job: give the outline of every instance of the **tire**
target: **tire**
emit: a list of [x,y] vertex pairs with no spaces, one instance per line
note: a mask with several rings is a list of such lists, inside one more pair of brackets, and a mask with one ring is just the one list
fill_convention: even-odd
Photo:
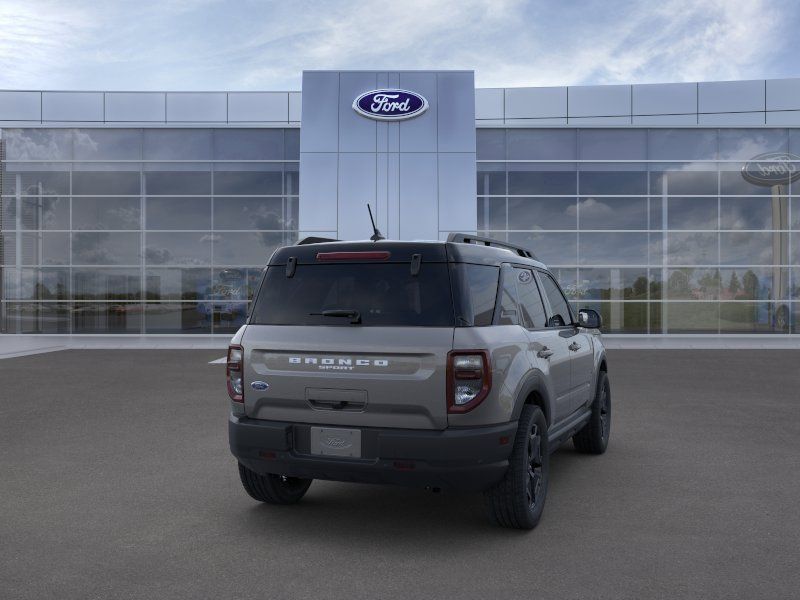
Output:
[[532,405],[525,405],[521,413],[507,472],[503,480],[484,493],[490,521],[495,525],[519,529],[532,529],[537,525],[541,517],[546,498],[549,476],[549,456],[546,420],[540,408]]
[[239,462],[238,467],[241,482],[246,492],[255,500],[270,504],[285,505],[297,503],[305,495],[313,480],[282,476],[273,474],[261,475],[245,467]]
[[600,455],[606,451],[610,435],[611,419],[611,395],[609,379],[605,371],[600,371],[596,393],[591,406],[591,415],[589,420],[583,428],[572,437],[575,449],[582,453]]

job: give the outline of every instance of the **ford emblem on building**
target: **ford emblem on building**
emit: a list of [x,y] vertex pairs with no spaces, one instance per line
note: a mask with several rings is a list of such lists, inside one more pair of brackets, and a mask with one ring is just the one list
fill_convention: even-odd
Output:
[[409,91],[397,89],[381,89],[367,92],[357,97],[353,103],[353,109],[363,116],[373,119],[389,121],[408,119],[420,115],[428,109],[428,102],[423,96]]
[[747,162],[742,168],[742,176],[751,183],[762,186],[767,186],[787,184],[800,178],[800,156],[788,153],[778,152],[759,154]]

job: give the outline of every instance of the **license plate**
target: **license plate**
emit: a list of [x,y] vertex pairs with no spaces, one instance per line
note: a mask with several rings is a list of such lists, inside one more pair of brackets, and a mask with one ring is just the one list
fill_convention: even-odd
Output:
[[311,427],[310,436],[311,445],[310,450],[311,454],[350,457],[361,457],[361,431],[357,429],[349,429],[318,427]]

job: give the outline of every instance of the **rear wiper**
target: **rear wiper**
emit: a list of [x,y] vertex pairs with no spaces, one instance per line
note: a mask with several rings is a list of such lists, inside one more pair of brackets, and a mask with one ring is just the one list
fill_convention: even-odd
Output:
[[350,309],[331,309],[316,313],[308,313],[313,316],[335,317],[350,318],[350,324],[361,324],[361,316],[359,311]]

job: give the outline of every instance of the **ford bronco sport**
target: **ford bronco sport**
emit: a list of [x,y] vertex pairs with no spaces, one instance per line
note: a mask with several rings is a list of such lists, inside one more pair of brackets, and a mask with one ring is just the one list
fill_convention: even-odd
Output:
[[570,438],[581,453],[602,454],[607,447],[610,425],[610,389],[598,314],[590,309],[574,312],[553,275],[527,250],[498,241],[452,233],[446,242],[366,241],[360,242],[321,241],[314,237],[275,251],[266,267],[248,320],[232,339],[227,358],[227,385],[231,403],[229,437],[244,489],[256,500],[277,505],[300,501],[314,479],[382,483],[483,492],[491,521],[502,526],[529,529],[538,523],[544,506],[549,476],[549,454]]

